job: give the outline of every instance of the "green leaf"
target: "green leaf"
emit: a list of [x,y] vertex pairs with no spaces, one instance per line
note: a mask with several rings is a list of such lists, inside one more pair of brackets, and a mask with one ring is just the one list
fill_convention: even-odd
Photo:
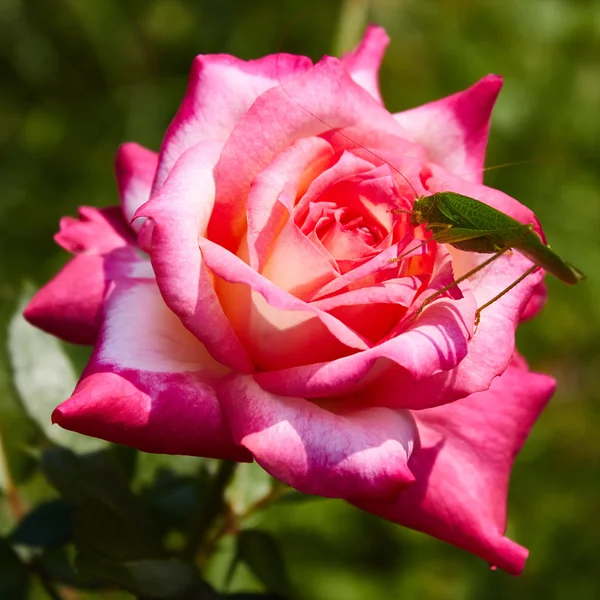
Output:
[[151,507],[159,522],[165,529],[176,528],[184,531],[188,530],[199,506],[201,492],[197,484],[197,480],[191,477],[179,477],[169,470],[159,471],[152,486],[144,491],[143,496]]
[[27,323],[21,314],[32,294],[32,285],[26,285],[20,298],[17,310],[10,321],[8,333],[8,349],[14,377],[14,383],[28,415],[37,423],[48,439],[58,444],[80,451],[89,451],[107,446],[104,441],[74,433],[52,425],[51,414],[55,407],[71,395],[78,380],[72,365],[61,345],[60,341]]
[[82,575],[102,579],[122,587],[135,594],[150,598],[176,598],[181,596],[198,584],[199,577],[196,568],[191,564],[176,560],[142,560],[118,562],[82,554],[77,558],[76,565]]
[[293,489],[291,489],[278,496],[273,502],[273,504],[299,504],[307,502],[311,502],[317,500],[327,500],[324,497],[316,495],[306,494]]
[[39,429],[30,421],[22,406],[18,401],[12,383],[12,374],[9,368],[8,351],[5,334],[6,329],[14,307],[3,298],[0,302],[0,490],[5,489],[15,483],[22,483],[29,477],[35,467],[36,462],[26,451],[27,447],[36,443],[41,436]]
[[73,520],[73,508],[60,499],[56,499],[39,505],[22,519],[10,536],[11,543],[36,547],[50,547],[64,545],[72,538]]
[[30,581],[30,576],[26,567],[19,559],[8,543],[4,538],[0,538],[0,598],[10,600],[26,600]]
[[136,489],[151,485],[159,472],[167,470],[181,476],[194,476],[198,470],[218,461],[189,456],[179,456],[143,453],[138,453],[136,471],[134,481],[134,486]]
[[286,572],[285,564],[278,544],[275,538],[269,533],[255,529],[240,531],[237,540],[237,553],[240,559],[244,561],[255,575],[261,580],[268,590],[286,596],[290,594],[290,584]]

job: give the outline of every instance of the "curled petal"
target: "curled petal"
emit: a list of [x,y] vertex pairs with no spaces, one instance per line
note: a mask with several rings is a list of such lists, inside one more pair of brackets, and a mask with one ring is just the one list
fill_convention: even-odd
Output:
[[[369,386],[378,381],[390,368],[399,369],[405,379],[402,384],[426,381],[437,373],[449,371],[465,359],[475,309],[472,297],[467,296],[460,300],[439,299],[427,306],[416,322],[405,331],[390,339],[367,350],[327,362],[315,363],[254,374],[255,378],[262,388],[276,394],[313,398],[339,396],[371,389]],[[389,395],[382,395],[381,400],[386,399],[384,404],[400,408],[421,408],[419,402],[410,396],[405,397],[404,386],[391,388]],[[374,394],[368,394],[370,404],[379,405],[380,398]]]
[[378,102],[383,103],[379,89],[379,70],[384,53],[389,43],[389,38],[383,28],[378,26],[370,25],[367,29],[359,45],[352,51],[344,55],[342,61],[350,73],[352,79],[371,94]]
[[412,139],[425,147],[432,162],[437,163],[459,176],[468,180],[480,183],[483,179],[483,171],[491,114],[495,102],[502,85],[502,78],[496,75],[488,75],[466,90],[459,92],[447,97],[395,115],[396,120],[411,133]]
[[252,269],[238,257],[207,239],[201,238],[199,242],[205,264],[217,278],[216,284],[219,297],[231,322],[249,350],[254,360],[263,369],[277,368],[282,365],[296,364],[320,357],[327,360],[353,351],[369,348],[366,340],[333,316],[290,294]]
[[[411,409],[419,409],[427,406],[427,400],[406,392],[435,376],[451,371],[465,359],[473,329],[475,300],[467,285],[460,289],[451,290],[452,299],[441,297],[428,304],[417,318],[400,320],[377,344],[361,352],[326,362],[317,362],[255,374],[255,379],[264,389],[279,395],[315,398],[355,394],[366,405]],[[374,289],[368,287],[338,295],[341,303],[336,307],[334,299],[310,303],[332,310],[348,310],[349,306],[343,306],[344,298],[366,301],[371,297],[386,303],[390,301],[400,306],[409,299],[416,280],[408,278],[402,280],[402,285],[391,284],[388,292],[381,284]],[[420,301],[452,280],[452,265],[448,254],[441,251],[433,275],[426,289],[411,305],[411,311],[418,307]],[[437,404],[444,401],[437,399]]]
[[399,491],[410,485],[414,479],[406,464],[415,443],[414,423],[409,412],[386,409],[342,410],[329,410],[303,399],[276,396],[261,389],[251,376],[231,376],[219,383],[219,396],[226,412],[236,441],[251,452],[259,464],[273,476],[303,492],[330,497],[353,498],[368,498],[395,497]]
[[60,222],[60,230],[55,236],[55,241],[66,250],[72,253],[103,254],[109,252],[113,249],[135,244],[135,238],[124,219],[120,208],[115,206],[103,209],[83,206],[79,208],[79,219],[71,217],[63,217]]
[[136,210],[143,204],[149,200],[152,186],[158,163],[158,155],[154,152],[147,149],[135,143],[125,143],[119,147],[115,161],[115,169],[122,209],[126,222],[131,224],[132,229],[138,230],[142,222],[131,223]]
[[234,444],[223,416],[214,388],[215,382],[228,371],[212,359],[200,342],[182,326],[175,315],[166,307],[154,282],[150,281],[119,282],[108,301],[100,337],[91,361],[72,396],[55,410],[52,421],[73,431],[134,447],[144,451],[171,454],[183,454],[240,460],[248,460],[248,453]]
[[395,502],[359,501],[354,504],[384,518],[439,538],[474,553],[490,563],[514,574],[521,573],[528,551],[505,537],[508,483],[513,462],[536,419],[553,392],[556,383],[548,376],[529,372],[516,360],[504,374],[495,380],[488,391],[475,394],[446,406],[415,412],[421,447],[413,453],[409,465],[416,478],[415,485],[400,494]]

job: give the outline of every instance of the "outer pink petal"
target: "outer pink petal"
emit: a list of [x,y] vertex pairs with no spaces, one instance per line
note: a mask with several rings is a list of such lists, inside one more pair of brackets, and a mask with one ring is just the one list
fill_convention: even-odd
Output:
[[369,93],[352,81],[344,65],[337,59],[326,57],[305,75],[280,87],[264,92],[243,116],[225,145],[217,169],[217,194],[215,207],[209,227],[209,237],[229,249],[236,250],[246,226],[244,211],[244,203],[251,185],[257,175],[281,152],[297,139],[318,135],[333,128],[343,128],[358,124],[366,130],[385,131],[405,139],[408,135],[393,118]]
[[[137,209],[143,204],[149,200],[152,186],[158,163],[158,155],[154,152],[147,149],[135,143],[125,143],[119,147],[115,161],[115,169],[118,187],[124,216],[127,222],[130,223]],[[132,228],[138,230],[142,222],[131,223]]]
[[214,199],[214,182],[212,172],[219,153],[219,143],[202,143],[191,148],[184,153],[171,172],[163,188],[147,203],[137,211],[136,217],[146,217],[150,220],[140,232],[142,237],[148,229],[152,262],[159,287],[167,305],[178,315],[185,327],[200,339],[216,360],[236,370],[247,372],[252,370],[252,365],[245,351],[222,311],[209,274],[206,269],[198,245],[198,238],[204,231],[212,210]]
[[197,56],[193,62],[186,94],[178,111],[167,131],[161,147],[159,165],[154,186],[155,192],[162,186],[174,164],[186,150],[199,143],[209,141],[225,142],[242,116],[263,92],[305,72],[313,63],[306,57],[281,54],[267,56],[258,60],[244,61],[228,55],[217,55]]
[[353,51],[348,53],[343,56],[342,61],[345,65],[354,81],[369,92],[378,102],[383,103],[379,89],[379,70],[384,53],[389,43],[389,38],[383,28],[378,26],[370,25],[367,29],[363,38],[359,44]]
[[35,326],[66,341],[77,344],[93,345],[97,339],[101,323],[104,301],[111,287],[111,281],[116,278],[134,276],[140,262],[146,262],[136,256],[133,250],[124,250],[114,251],[106,255],[80,254],[67,263],[59,273],[36,293],[27,306],[24,312],[25,319]]
[[521,315],[521,321],[526,321],[536,316],[541,311],[545,304],[547,299],[547,288],[545,283],[542,279],[535,287],[531,297],[524,309]]
[[219,396],[226,412],[236,441],[252,452],[258,463],[273,476],[303,492],[330,497],[353,498],[370,498],[393,497],[415,480],[406,465],[414,444],[414,424],[409,412],[384,409],[349,410],[328,410],[303,399],[279,397],[264,391],[250,376],[233,376],[224,380],[219,386]]
[[[83,206],[80,210],[80,219],[66,217],[61,220],[61,230],[56,236],[57,242],[68,250],[77,254],[56,276],[36,293],[24,311],[25,318],[32,324],[45,331],[72,343],[83,344],[93,344],[97,338],[101,321],[103,303],[110,289],[111,281],[116,278],[138,276],[146,263],[137,253],[132,243],[133,239],[117,207],[100,210]],[[152,277],[151,269],[148,270],[141,277]]]
[[470,181],[481,182],[483,178],[483,170],[491,113],[496,99],[502,85],[502,78],[496,75],[488,75],[468,89],[447,97],[395,115],[397,121],[412,134],[412,139],[421,144],[428,150],[430,160],[441,165],[450,171]]
[[223,417],[213,384],[227,371],[210,357],[204,348],[178,321],[165,305],[154,282],[121,282],[109,299],[99,341],[92,359],[72,397],[54,410],[53,421],[70,430],[135,447],[143,451],[173,454],[184,454],[241,460],[248,459],[247,453],[234,444]]
[[402,493],[396,502],[356,502],[360,507],[388,519],[439,538],[474,553],[490,563],[514,574],[521,573],[527,554],[527,550],[505,538],[507,490],[512,465],[534,422],[553,392],[556,383],[549,377],[531,372],[515,363],[502,376],[495,380],[488,391],[476,394],[446,406],[414,413],[420,436],[421,447],[413,453],[409,465],[417,480],[413,486]]

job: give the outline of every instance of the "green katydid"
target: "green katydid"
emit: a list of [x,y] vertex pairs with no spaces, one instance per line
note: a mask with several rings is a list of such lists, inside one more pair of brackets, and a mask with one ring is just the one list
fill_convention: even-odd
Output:
[[[476,199],[453,192],[447,191],[419,197],[415,200],[411,211],[397,211],[410,213],[412,226],[425,225],[426,230],[433,232],[431,239],[439,243],[448,244],[463,251],[488,254],[492,256],[429,297],[422,303],[416,314],[446,291],[470,277],[488,265],[507,251],[514,249],[530,259],[534,265],[498,294],[477,309],[476,316],[476,325],[479,321],[481,311],[497,300],[513,288],[537,268],[541,267],[567,284],[574,284],[586,278],[584,274],[564,260],[551,249],[534,230],[532,224],[523,224],[502,212]],[[414,251],[413,249],[393,260],[401,260]],[[410,182],[400,173],[411,186]]]

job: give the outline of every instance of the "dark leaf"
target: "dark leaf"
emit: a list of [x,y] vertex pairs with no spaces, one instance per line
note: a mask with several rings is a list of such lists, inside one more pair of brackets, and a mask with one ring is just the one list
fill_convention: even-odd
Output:
[[232,600],[286,600],[285,597],[279,595],[273,594],[247,593],[238,593],[225,596],[223,597]]
[[169,470],[158,471],[157,476],[152,486],[144,492],[144,497],[152,508],[154,513],[164,528],[176,528],[187,531],[196,512],[201,497],[195,478],[178,476]]
[[22,519],[10,536],[11,543],[39,547],[46,547],[59,546],[65,544],[72,538],[72,527],[73,509],[61,499],[57,499],[39,505]]
[[287,576],[283,557],[276,539],[268,533],[254,529],[240,531],[237,541],[237,553],[240,559],[244,561],[255,575],[261,580],[269,591],[286,596],[290,594],[290,585]]
[[127,481],[133,481],[138,463],[139,452],[136,449],[118,444],[112,444],[110,447],[110,451],[113,455],[117,464],[118,464]]
[[82,554],[77,558],[76,565],[82,575],[104,580],[124,588],[132,593],[148,598],[178,598],[191,591],[198,582],[199,577],[195,567],[191,564],[175,560],[142,560],[118,562]]
[[26,599],[30,581],[30,576],[26,567],[19,559],[5,538],[0,538],[0,598],[10,600],[24,600]]
[[272,504],[278,503],[287,504],[298,504],[317,500],[321,500],[325,499],[321,496],[302,493],[296,490],[290,489],[279,496]]
[[74,540],[79,551],[92,556],[97,554],[101,558],[112,558],[119,561],[141,559],[159,558],[163,553],[159,531],[145,504],[130,491],[121,469],[110,451],[104,451],[83,456],[78,456],[67,450],[54,448],[45,452],[42,459],[42,467],[49,480],[63,496],[65,500],[76,508],[74,519]]

